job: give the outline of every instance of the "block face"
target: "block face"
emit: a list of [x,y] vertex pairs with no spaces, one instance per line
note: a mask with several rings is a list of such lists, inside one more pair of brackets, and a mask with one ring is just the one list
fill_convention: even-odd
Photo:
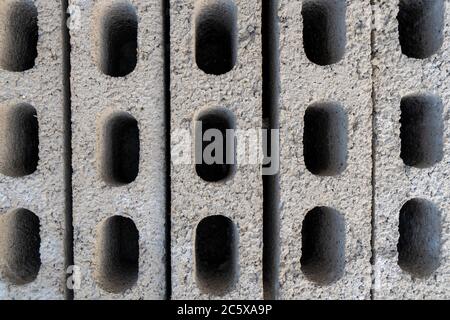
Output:
[[[442,102],[441,115],[443,124],[443,137],[449,137],[449,129],[447,124],[449,93],[447,82],[450,58],[448,41],[444,41],[442,47],[427,58],[421,59],[410,58],[402,52],[397,16],[401,19],[399,1],[386,1],[378,0],[373,4],[374,16],[374,54],[373,63],[374,67],[375,137],[375,208],[374,235],[375,242],[374,299],[445,299],[449,297],[448,284],[450,280],[449,241],[449,188],[447,184],[449,172],[448,168],[450,148],[445,138],[443,144],[436,149],[441,133],[436,133],[440,125],[430,120],[428,113],[418,114],[417,121],[410,121],[410,125],[416,125],[416,135],[420,134],[422,139],[432,139],[422,146],[422,154],[417,146],[416,153],[426,165],[419,168],[406,165],[401,157],[403,128],[402,113],[402,98],[414,96],[433,96]],[[441,214],[440,225],[442,231],[439,266],[429,277],[418,278],[403,270],[399,265],[399,254],[398,249],[400,233],[400,213],[406,202],[416,198],[432,203]],[[433,21],[438,23],[440,19],[416,24],[422,29],[416,31],[417,34],[428,34],[422,41],[426,42],[433,41],[429,36],[428,24]],[[448,24],[450,17],[447,0],[444,9],[438,14],[444,14],[444,25]],[[445,39],[449,38],[449,31],[446,26],[442,31]],[[421,224],[412,222],[417,229]],[[417,42],[413,48],[419,49]],[[442,152],[434,152],[442,148]],[[432,227],[427,224],[424,228]],[[442,1],[435,1],[436,5]]]
[[[80,286],[75,292],[75,299],[163,299],[165,295],[165,227],[166,185],[165,174],[164,67],[162,1],[88,0],[75,0],[69,2],[79,20],[73,20],[71,31],[71,58],[73,187],[74,261],[80,268],[82,278]],[[109,25],[120,30],[113,31],[124,37],[124,33],[120,26],[111,22],[114,18],[137,22],[137,61],[134,69],[127,67],[135,49],[124,40],[104,47],[105,34],[97,30]],[[105,236],[104,225],[106,220],[117,215],[131,220],[127,227],[120,228],[120,224]],[[109,246],[102,246],[108,238],[112,241],[109,245],[118,248],[122,245],[133,250],[133,254],[115,254]],[[118,279],[105,284],[105,263],[109,258],[116,265],[108,271]],[[99,62],[99,51],[108,63],[107,73]],[[104,130],[105,120],[111,120],[111,115],[116,120],[108,130]],[[121,230],[127,235],[126,240],[113,237]],[[111,15],[119,7],[121,15]],[[132,41],[135,35],[131,32],[127,37]],[[136,276],[136,253],[138,262]],[[106,59],[109,53],[114,55]]]
[[[280,0],[278,13],[280,21],[280,79],[281,83],[280,102],[280,226],[280,299],[369,299],[371,286],[371,243],[371,199],[372,191],[371,180],[372,162],[371,155],[372,121],[370,44],[371,22],[370,0],[346,0],[346,9],[337,8],[345,11],[346,35],[345,53],[339,61],[333,64],[322,66],[309,60],[304,47],[304,18],[301,13],[305,5],[310,6],[314,1],[294,1]],[[306,111],[310,105],[321,104],[327,105],[331,102],[338,102],[343,111],[334,125],[329,123],[316,135],[322,142],[303,141],[306,130],[308,140],[313,136],[304,122],[314,120],[316,126],[322,117],[305,118]],[[314,282],[307,275],[310,249],[311,237],[320,240],[320,230],[331,230],[342,247],[340,256],[326,255],[327,242],[316,248],[318,265],[323,268],[320,277],[327,285]],[[331,227],[325,218],[316,228],[308,228],[319,232],[306,233],[307,238],[302,249],[302,228],[308,224],[307,213],[317,207],[327,207],[340,213],[343,221]],[[319,160],[335,160],[333,166],[324,166],[314,174],[306,167],[303,147],[305,142],[312,147],[322,148],[315,155],[322,155],[319,159],[309,158],[317,166]],[[346,152],[342,138],[344,130],[348,132]],[[346,166],[338,166],[346,157]],[[337,236],[342,229],[345,237]],[[317,38],[324,41],[328,39]]]
[[[2,23],[6,23],[11,10],[15,11],[11,28],[16,27],[20,17],[24,18],[21,30],[24,42],[16,43],[17,49],[8,45],[19,35],[2,27],[2,41],[0,75],[0,105],[3,111],[1,117],[3,133],[0,142],[2,150],[16,153],[2,156],[2,173],[0,173],[0,228],[6,228],[12,237],[16,236],[33,245],[33,251],[25,252],[28,257],[15,256],[16,262],[22,259],[37,261],[36,242],[32,239],[25,240],[18,230],[11,230],[16,224],[7,222],[6,216],[9,212],[20,209],[30,210],[39,220],[39,232],[32,232],[40,237],[39,253],[41,264],[37,273],[35,263],[20,278],[20,284],[13,284],[5,276],[0,276],[0,299],[64,299],[65,280],[64,261],[64,229],[65,209],[63,143],[63,92],[61,22],[60,18],[62,10],[60,2],[42,0],[28,1],[9,1],[2,1],[0,8]],[[11,113],[10,106],[28,105],[35,109],[23,108]],[[30,223],[30,230],[36,231],[37,224]],[[30,41],[38,37],[36,49]],[[36,30],[35,23],[36,12],[38,18]],[[14,57],[10,55],[15,49]],[[15,130],[14,136],[9,134]]]
[[[263,225],[262,200],[262,179],[259,164],[238,162],[234,173],[226,179],[216,182],[208,182],[199,177],[195,169],[194,140],[195,120],[201,111],[211,108],[226,108],[234,117],[236,130],[260,129],[262,124],[262,82],[261,29],[261,1],[187,0],[171,1],[171,136],[172,156],[171,181],[172,299],[261,299],[263,295],[262,260],[262,229]],[[205,283],[198,285],[194,260],[195,254],[195,235],[200,222],[205,218],[220,215],[230,219],[235,226],[237,247],[236,263],[237,267],[235,284],[226,290],[205,290]],[[197,66],[195,55],[195,16],[201,6],[215,5],[219,4],[228,8],[233,8],[233,1],[236,7],[236,46],[236,63],[232,69],[220,75],[208,74]],[[177,157],[176,150],[183,143],[188,146],[186,161],[180,161]],[[245,143],[244,139],[237,137],[237,148]]]

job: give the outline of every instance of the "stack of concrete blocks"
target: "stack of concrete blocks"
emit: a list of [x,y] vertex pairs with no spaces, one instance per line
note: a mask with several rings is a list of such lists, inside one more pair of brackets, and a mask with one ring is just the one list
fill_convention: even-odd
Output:
[[441,0],[431,1],[417,1],[405,0],[387,1],[375,0],[373,6],[374,28],[374,46],[373,50],[375,130],[375,187],[374,256],[375,260],[374,281],[374,299],[448,299],[450,295],[449,285],[450,281],[450,227],[449,222],[450,200],[450,189],[448,185],[450,156],[450,146],[447,138],[450,133],[448,124],[450,93],[448,89],[448,74],[450,59],[449,25],[450,19],[449,2]]
[[71,77],[72,113],[74,260],[82,280],[75,287],[75,299],[164,299],[166,294],[165,279],[165,208],[166,204],[165,155],[163,14],[161,1],[122,0],[74,0],[69,2],[72,14],[71,27]]
[[301,1],[281,0],[279,7],[280,33],[280,153],[280,226],[280,244],[279,299],[369,299],[371,286],[371,200],[372,194],[371,173],[372,169],[371,148],[372,133],[371,68],[371,12],[369,0],[341,0],[337,1],[319,0],[307,0]]
[[0,299],[64,299],[65,285],[64,256],[64,236],[65,206],[63,146],[64,139],[63,130],[63,74],[62,63],[63,57],[61,23],[62,4],[58,1],[36,0],[2,0],[0,4],[0,185]]
[[[171,176],[171,201],[172,299],[263,299],[262,261],[263,243],[263,210],[261,164],[252,161],[238,162],[236,166],[200,164],[201,156],[195,154],[195,141],[205,129],[218,129],[223,133],[225,129],[252,130],[262,127],[262,110],[261,1],[251,0],[171,0],[171,134],[172,159]],[[241,149],[246,142],[238,136],[236,150]],[[199,130],[197,120],[202,121],[203,130]],[[234,138],[228,138],[226,142],[228,147]],[[177,154],[183,149],[189,156]],[[232,151],[228,150],[226,154],[231,155]]]

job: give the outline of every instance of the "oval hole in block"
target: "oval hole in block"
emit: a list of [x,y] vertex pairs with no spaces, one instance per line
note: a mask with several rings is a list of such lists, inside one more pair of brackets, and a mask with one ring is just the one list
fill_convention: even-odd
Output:
[[225,294],[231,290],[235,284],[237,278],[238,260],[238,244],[236,227],[230,219],[220,215],[204,218],[198,225],[196,230],[195,245],[195,257],[196,277],[198,286],[202,292],[220,296]]
[[100,286],[105,290],[109,292],[116,293],[122,292],[133,287],[138,278],[139,268],[139,233],[133,221],[129,218],[117,215],[109,218],[102,222],[97,232],[96,253],[96,278]]
[[345,265],[345,222],[343,216],[337,211],[331,208],[325,207],[317,207],[308,212],[303,222],[302,231],[302,245],[301,268],[306,277],[312,281],[320,285],[328,285],[340,279],[344,273]]
[[339,62],[344,57],[346,46],[346,0],[305,0],[302,8],[303,26],[303,44],[305,53],[309,60],[314,63],[322,66],[329,65]]
[[236,156],[235,153],[235,138],[234,134],[235,124],[235,118],[231,111],[222,107],[204,109],[198,113],[195,123],[195,166],[197,175],[204,180],[208,182],[217,182],[222,181],[230,177],[235,171]]
[[344,171],[347,165],[347,157],[348,123],[346,114],[343,108],[339,103],[333,102],[321,102],[312,105],[306,109],[304,120],[304,136],[303,141],[305,165],[310,172],[316,175],[325,176],[332,176],[340,174]]
[[195,57],[198,68],[208,74],[217,75],[224,74],[232,70],[236,63],[237,57],[237,8],[233,0],[197,0],[195,7]]
[[440,162],[443,158],[443,125],[442,114],[443,106],[440,98],[431,94],[417,94],[404,97],[401,101],[401,117],[400,121],[401,125],[400,133],[401,143],[401,157],[405,165],[412,166],[419,168],[429,168]]
[[444,39],[444,27],[445,5],[444,0],[434,0],[430,1],[418,0],[400,0],[399,5],[399,12],[397,17],[398,23],[399,37],[402,53],[411,58],[424,59],[429,57],[436,53],[442,46]]
[[13,177],[19,177],[29,175],[35,172],[39,161],[39,133],[37,115],[35,108],[29,104],[23,103],[9,105],[0,105],[0,172],[5,175]]
[[101,119],[98,137],[98,147],[99,151],[98,158],[98,168],[103,179],[107,183],[113,185],[121,185],[128,184],[134,181],[138,175],[139,170],[140,150],[140,143],[138,123],[132,115],[126,112],[117,111],[109,113]]
[[1,261],[0,263],[3,276],[12,283],[18,285],[26,284],[34,281],[38,274],[41,266],[40,249],[41,238],[40,237],[40,222],[38,217],[32,212],[23,208],[19,208],[10,211],[0,217],[0,249]]
[[404,204],[400,212],[399,221],[399,231],[400,235],[397,247],[398,251],[398,263],[401,268],[415,277],[422,278],[430,277],[439,266],[440,262],[441,234],[441,216],[439,211],[435,205],[428,200],[420,199],[412,199]]
[[97,47],[97,63],[100,70],[105,74],[114,77],[123,77],[134,71],[137,63],[137,56],[138,18],[135,9],[131,3],[125,0],[113,1],[109,1],[100,2],[100,6],[96,9],[100,12],[96,17],[97,31],[96,29]]
[[33,1],[27,0],[2,0],[0,4],[0,65],[2,69],[14,72],[22,72],[34,67],[37,54],[38,32],[38,13]]

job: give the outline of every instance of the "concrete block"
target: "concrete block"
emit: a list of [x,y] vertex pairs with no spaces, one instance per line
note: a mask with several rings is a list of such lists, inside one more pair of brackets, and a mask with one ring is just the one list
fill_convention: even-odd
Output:
[[371,179],[372,167],[371,150],[372,130],[371,71],[371,12],[369,0],[328,1],[316,0],[292,1],[280,0],[279,8],[280,32],[280,161],[280,252],[279,299],[369,299],[371,286],[371,206],[372,188]]
[[[171,181],[172,299],[261,299],[263,295],[262,260],[263,219],[262,205],[263,197],[260,164],[249,161],[239,162],[236,166],[224,164],[202,164],[202,152],[206,145],[201,142],[201,134],[208,129],[218,129],[222,134],[226,129],[255,130],[262,127],[261,1],[227,0],[171,0],[171,140],[172,154]],[[244,145],[246,140],[237,136],[237,150]],[[232,144],[234,138],[225,139],[225,145]],[[200,156],[194,152],[196,143],[200,150]],[[181,150],[187,151],[184,157],[177,154]],[[200,136],[200,140],[193,142],[196,134]],[[202,120],[202,129],[195,123]],[[224,154],[232,155],[232,148]]]
[[120,0],[74,0],[70,2],[72,12],[71,31],[71,61],[73,176],[74,260],[81,273],[81,283],[75,290],[75,299],[163,299],[165,295],[165,223],[166,189],[165,172],[164,60],[162,1]]
[[61,23],[62,5],[57,1],[35,0],[3,0],[0,5],[0,198],[0,299],[64,299],[65,281],[64,258],[64,233],[65,205],[63,147],[63,81],[62,62],[63,56]]
[[375,255],[374,286],[374,299],[448,299],[450,278],[449,242],[450,226],[448,213],[450,209],[448,179],[450,172],[449,166],[450,148],[448,144],[449,129],[446,123],[449,118],[448,102],[450,98],[447,81],[450,58],[449,28],[450,14],[448,1],[384,1],[378,0],[373,3],[374,21],[373,33],[374,37],[373,62],[374,72],[375,146],[374,251]]

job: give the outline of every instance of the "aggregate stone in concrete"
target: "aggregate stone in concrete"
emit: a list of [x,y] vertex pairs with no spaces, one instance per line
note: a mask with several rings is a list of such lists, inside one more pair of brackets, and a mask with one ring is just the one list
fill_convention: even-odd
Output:
[[[163,299],[165,295],[165,222],[166,190],[165,171],[164,71],[162,1],[124,0],[102,1],[74,0],[69,3],[75,14],[71,30],[72,58],[71,85],[72,92],[73,196],[74,251],[75,264],[80,268],[82,281],[79,288],[75,290],[75,299]],[[132,42],[124,41],[121,46],[121,37],[131,39],[135,31],[125,28],[135,26],[137,21],[137,60],[125,58],[117,69],[110,61],[117,61],[118,57],[110,54],[129,53],[136,49]],[[103,23],[115,31],[112,35],[100,27]],[[137,176],[135,159],[139,159]]]
[[[21,1],[22,5],[17,6],[17,1],[5,0],[0,3],[0,41],[2,45],[0,52],[0,119],[2,130],[0,141],[2,152],[0,180],[0,262],[0,299],[64,299],[65,280],[64,261],[64,239],[65,203],[63,149],[63,85],[62,60],[63,56],[61,22],[61,3],[57,1],[38,0],[32,1]],[[35,35],[28,33],[36,12],[38,16],[37,53],[33,51]],[[36,156],[36,136],[38,141],[38,160]],[[11,30],[18,30],[19,34],[14,34]]]
[[[374,299],[448,299],[450,278],[449,241],[449,231],[450,189],[448,185],[450,154],[448,120],[450,116],[448,106],[449,97],[448,76],[448,66],[450,62],[450,49],[448,24],[450,20],[449,1],[445,1],[446,10],[437,11],[425,1],[416,1],[415,6],[425,5],[426,10],[410,9],[410,15],[399,14],[399,2],[404,6],[411,5],[412,1],[388,1],[376,0],[373,5],[374,17],[374,56],[375,146],[375,208],[374,235],[375,242]],[[408,145],[413,137],[405,137],[408,127],[403,127],[408,119],[403,117],[404,97],[407,101],[414,97],[434,97],[431,101],[441,100],[442,104],[438,121],[429,121],[431,114],[435,113],[436,103],[428,103],[422,116],[422,121],[409,121],[416,124],[416,141],[414,145],[416,152],[428,150],[428,154],[419,155],[424,165],[403,161],[402,138]],[[403,37],[413,37],[410,41],[414,46],[404,45],[400,31],[407,32]],[[410,48],[416,49],[417,57],[425,59],[411,58],[409,52]],[[410,25],[421,26],[422,32],[415,32]],[[424,17],[416,17],[411,11],[423,13]],[[440,40],[434,39],[444,34],[444,41],[439,46]],[[432,146],[421,145],[429,139]],[[433,47],[432,52],[423,52],[424,46],[427,50]],[[407,25],[399,27],[399,20]],[[443,1],[434,1],[438,6]],[[428,205],[418,205],[413,203],[425,203]],[[408,107],[415,108],[414,102]],[[415,240],[407,242],[412,236]],[[415,38],[415,33],[422,36]],[[443,146],[438,142],[443,139]],[[413,204],[407,204],[411,199]],[[444,20],[439,18],[443,14]]]
[[[200,113],[226,108],[230,120],[234,117],[236,130],[261,129],[262,112],[261,1],[232,0],[171,0],[171,132],[172,136],[171,201],[172,299],[263,299],[262,248],[262,179],[259,164],[239,163],[229,178],[218,182],[210,182],[203,180],[197,175],[194,162],[194,143],[186,162],[175,159],[177,147],[185,137],[194,134],[194,121]],[[206,11],[206,18],[203,28],[222,26],[214,32],[228,31],[237,36],[235,40],[224,40],[236,46],[235,50],[225,47],[230,54],[223,58],[219,49],[223,43],[204,48],[216,54],[209,63],[221,62],[222,68],[207,67],[201,70],[197,65],[196,58],[205,59],[195,48],[195,22],[199,23]],[[217,233],[210,233],[211,241],[202,233],[209,229],[198,224],[210,222],[206,225],[218,229]],[[228,239],[222,248],[220,238],[221,234]],[[229,71],[229,63],[233,64],[233,51],[236,55],[234,67]],[[245,142],[237,138],[237,148]],[[205,263],[205,255],[209,255],[209,264]],[[208,217],[216,217],[210,220],[202,220]],[[195,250],[196,239],[199,251]],[[208,30],[199,30],[207,34]],[[224,260],[224,265],[217,264]],[[190,142],[184,139],[188,146]]]
[[[281,199],[280,208],[280,282],[279,299],[370,299],[371,279],[371,200],[372,190],[371,179],[372,161],[371,156],[372,120],[370,44],[371,22],[370,0],[333,1],[310,0],[300,1],[281,0],[279,7],[280,31],[280,76],[281,82],[280,105],[280,125],[281,151],[280,188]],[[319,117],[305,117],[306,109],[331,107],[337,105],[342,106],[344,115],[331,111],[326,113],[331,120],[324,115]],[[305,164],[304,143],[306,143],[309,158],[318,158],[326,170],[309,170]],[[307,29],[314,35],[304,33],[304,22],[310,20],[313,15],[321,27]],[[306,131],[308,141],[304,141],[305,121],[316,121],[314,132]],[[305,45],[311,45],[310,37],[327,44],[310,47],[307,56]],[[331,20],[333,27],[326,27]],[[317,141],[313,142],[315,132]]]

